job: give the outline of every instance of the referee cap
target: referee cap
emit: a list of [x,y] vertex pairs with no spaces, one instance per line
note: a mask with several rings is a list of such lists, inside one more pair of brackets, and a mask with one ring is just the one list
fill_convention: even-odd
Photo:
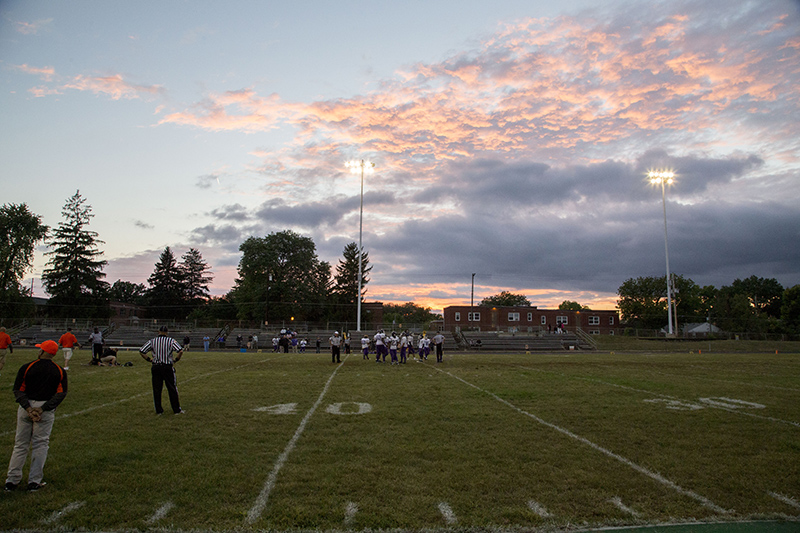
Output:
[[167,326],[166,325],[162,325],[159,329],[160,332],[167,333],[169,331]]
[[48,353],[52,355],[56,354],[58,350],[58,345],[55,341],[51,340],[47,340],[39,344],[34,345],[39,348],[43,351]]

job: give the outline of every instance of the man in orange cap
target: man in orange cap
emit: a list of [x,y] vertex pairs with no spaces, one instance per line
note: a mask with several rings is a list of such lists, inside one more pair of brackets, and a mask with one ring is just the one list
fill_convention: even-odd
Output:
[[43,469],[47,458],[50,436],[55,416],[55,409],[67,395],[67,373],[52,360],[58,351],[58,344],[52,340],[47,340],[35,346],[41,349],[38,358],[22,366],[18,371],[13,390],[16,400],[19,405],[17,412],[17,427],[14,447],[10,461],[5,486],[6,491],[14,491],[22,480],[23,468],[30,449],[31,461],[27,489],[31,491],[39,490],[43,485]]

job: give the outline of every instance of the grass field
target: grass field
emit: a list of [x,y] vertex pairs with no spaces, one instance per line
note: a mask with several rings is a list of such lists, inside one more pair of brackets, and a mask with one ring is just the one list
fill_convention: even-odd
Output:
[[[800,509],[800,355],[765,353],[698,354],[665,352],[516,354],[446,353],[443,365],[431,359],[395,367],[350,355],[338,366],[326,354],[218,353],[188,352],[176,366],[184,415],[154,416],[148,366],[133,351],[121,356],[134,367],[104,368],[84,366],[89,352],[79,350],[71,363],[69,395],[56,414],[43,491],[0,493],[0,530],[240,530],[417,530],[445,528],[465,530],[575,530],[628,525],[722,522],[769,520],[781,531],[797,530]],[[5,465],[12,449],[16,407],[11,392],[15,372],[36,353],[18,348],[10,357],[0,381],[0,461]]]

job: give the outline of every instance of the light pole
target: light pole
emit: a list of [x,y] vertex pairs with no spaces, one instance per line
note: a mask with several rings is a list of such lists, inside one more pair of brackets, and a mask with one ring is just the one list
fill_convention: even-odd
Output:
[[647,173],[652,185],[660,184],[661,188],[664,223],[665,252],[666,262],[667,301],[668,307],[668,334],[670,337],[674,335],[673,327],[672,306],[672,293],[670,272],[668,250],[667,228],[666,205],[666,195],[665,191],[666,185],[671,185],[674,181],[674,173],[671,171],[651,171]]
[[370,173],[374,171],[375,163],[361,159],[347,162],[345,165],[353,173],[361,173],[360,196],[359,231],[358,266],[359,264],[358,279],[357,310],[357,332],[361,332],[361,304],[363,268],[362,264],[363,248],[362,244],[363,228],[363,209],[364,187],[364,176],[365,172]]

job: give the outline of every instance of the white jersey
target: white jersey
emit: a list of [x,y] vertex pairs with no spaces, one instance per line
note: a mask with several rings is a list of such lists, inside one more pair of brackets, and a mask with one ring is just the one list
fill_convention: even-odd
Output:
[[426,345],[426,342],[425,344],[426,339],[425,337],[421,337],[419,340],[418,347],[423,350]]
[[333,336],[329,338],[329,339],[331,346],[335,346],[338,347],[341,345],[342,341],[342,337],[340,336]]
[[400,337],[400,346],[406,348],[408,347],[409,343],[408,337],[405,335],[404,335]]
[[398,345],[399,339],[396,335],[394,335],[388,337],[389,345],[390,345],[390,349],[395,350],[396,350]]
[[362,349],[367,349],[369,346],[370,341],[368,337],[363,337],[361,340],[361,345]]
[[385,335],[384,333],[377,332],[374,338],[376,346],[380,345],[384,345]]
[[431,341],[431,339],[426,337],[424,340],[424,346],[427,347],[425,348],[430,347]]

